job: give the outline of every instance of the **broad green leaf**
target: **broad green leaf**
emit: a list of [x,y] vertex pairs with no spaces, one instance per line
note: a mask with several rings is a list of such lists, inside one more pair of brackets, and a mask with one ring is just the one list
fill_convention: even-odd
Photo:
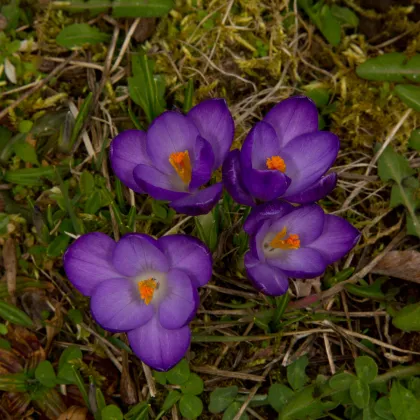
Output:
[[49,388],[52,388],[57,384],[56,377],[52,364],[49,361],[45,360],[40,362],[35,370],[35,378],[43,385]]
[[392,412],[397,420],[418,420],[420,411],[420,401],[416,399],[412,392],[407,389],[397,381],[394,381],[392,385],[390,396],[389,395]]
[[367,383],[357,378],[350,386],[350,395],[354,403],[358,408],[362,409],[369,406],[370,392],[369,387]]
[[331,7],[331,12],[333,16],[343,24],[347,24],[353,27],[357,27],[359,23],[359,19],[357,15],[350,9],[346,7],[341,7],[334,4]]
[[86,170],[82,172],[80,179],[80,189],[82,194],[86,196],[89,196],[93,192],[95,184],[94,178],[92,174],[88,171],[86,171]]
[[229,386],[231,387],[219,388],[215,389],[210,395],[210,401],[208,409],[212,413],[216,414],[224,411],[229,405],[233,403],[238,393],[238,386]]
[[383,152],[379,158],[378,163],[378,174],[382,181],[386,182],[390,180],[393,180],[398,183],[402,182],[404,178],[408,177],[414,174],[414,170],[410,166],[408,160],[403,156],[395,152],[391,146],[388,146]]
[[181,386],[181,391],[185,394],[199,395],[203,392],[204,388],[204,384],[202,380],[197,374],[193,373],[191,373],[187,381],[182,385]]
[[190,394],[186,394],[181,397],[179,404],[179,408],[182,416],[190,420],[198,418],[201,414],[203,410],[203,404],[200,398],[195,395]]
[[149,0],[114,0],[112,3],[113,9],[111,14],[115,17],[158,17],[166,15],[172,9],[174,5],[173,0],[153,0],[153,3]]
[[335,375],[329,380],[329,384],[331,388],[338,391],[343,390],[347,390],[349,389],[351,384],[356,380],[355,376],[349,373],[340,373]]
[[86,44],[94,44],[98,43],[105,42],[109,39],[109,35],[101,32],[95,27],[93,27],[86,23],[76,23],[64,28],[58,35],[56,39],[57,43],[62,46],[70,49],[76,47],[80,47]]
[[64,350],[60,357],[59,362],[57,377],[59,383],[66,384],[72,384],[76,383],[76,380],[72,366],[71,361],[82,360],[83,356],[81,350],[76,346],[74,345],[69,347]]
[[115,405],[109,405],[104,408],[103,408],[101,412],[101,416],[102,420],[123,420],[123,415],[120,409]]
[[39,165],[39,163],[35,148],[35,147],[25,141],[21,142],[19,142],[15,143],[13,147],[15,154],[25,162],[27,162],[32,164]]
[[[232,404],[228,406],[228,407],[224,413],[222,420],[233,420],[239,411],[242,405],[242,403],[238,402],[233,402]],[[250,418],[249,417],[246,413],[246,412],[241,415],[240,420],[247,420]]]
[[164,204],[157,202],[159,201],[153,200],[152,203],[152,210],[155,216],[159,218],[164,220],[166,219],[168,214],[167,209],[166,209]]
[[269,387],[268,397],[267,402],[279,413],[283,407],[289,402],[294,395],[294,391],[285,385],[279,383],[275,383]]
[[306,368],[309,364],[306,354],[295,361],[287,367],[287,378],[289,383],[294,390],[298,390],[302,388],[305,384],[307,382],[308,378],[305,372]]
[[395,420],[395,417],[392,415],[391,410],[391,406],[390,401],[388,397],[383,397],[376,401],[376,402],[374,406],[374,410],[377,415],[382,419],[389,420]]
[[7,340],[4,339],[0,337],[0,349],[11,350],[12,348],[12,347],[11,343]]
[[408,143],[409,147],[415,150],[419,151],[420,149],[420,129],[414,129],[411,134]]
[[[405,68],[405,63],[407,62],[407,58],[404,54],[395,52],[382,55],[368,60],[358,66],[356,70],[356,74],[363,79],[371,80],[403,82],[405,80],[404,75],[408,75],[412,73],[413,69],[407,70]],[[420,67],[418,71],[420,72]]]
[[148,409],[149,411],[149,407],[148,402],[144,401],[140,403],[131,408],[125,415],[124,419],[127,420],[149,420]]
[[336,46],[340,44],[341,38],[341,26],[339,20],[331,13],[331,9],[328,5],[324,5],[321,10],[320,17],[320,26],[319,28],[324,36],[331,45]]
[[166,377],[166,373],[164,372],[153,371],[153,375],[157,383],[161,384],[162,385],[166,385],[167,382]]
[[420,86],[410,85],[406,84],[402,84],[395,87],[395,92],[400,99],[409,107],[416,111],[420,111]]
[[176,385],[181,385],[188,381],[190,375],[190,371],[188,363],[186,359],[182,359],[175,367],[166,372],[166,377],[169,383]]
[[3,301],[0,301],[0,317],[9,322],[13,324],[22,326],[27,327],[33,327],[33,322],[26,313],[19,309],[15,306],[7,303]]
[[369,383],[373,381],[376,377],[378,373],[378,367],[375,361],[371,357],[367,356],[361,356],[355,359],[355,366],[357,377],[364,382]]
[[420,331],[420,302],[414,304],[408,305],[399,311],[394,317],[392,321],[393,325],[398,328],[404,331]]
[[54,238],[52,242],[48,245],[47,250],[47,255],[50,257],[58,257],[64,253],[67,248],[70,241],[70,237],[66,234],[60,234]]
[[76,309],[70,309],[67,314],[67,315],[74,324],[79,324],[83,322],[83,316],[80,310]]
[[100,192],[96,190],[89,196],[89,197],[84,206],[84,212],[88,214],[96,214],[101,207],[102,207],[101,196]]
[[171,409],[173,405],[179,401],[182,396],[183,395],[179,392],[174,390],[170,390],[161,408],[163,412],[165,412],[170,409]]
[[330,98],[330,94],[328,89],[320,88],[311,88],[313,89],[309,89],[306,93],[306,97],[307,96],[313,100],[318,108],[325,107],[328,103]]

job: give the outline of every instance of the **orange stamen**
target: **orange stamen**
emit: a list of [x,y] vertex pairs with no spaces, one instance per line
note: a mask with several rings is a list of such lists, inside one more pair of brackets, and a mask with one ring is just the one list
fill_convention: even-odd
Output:
[[298,234],[290,234],[285,240],[285,238],[287,234],[287,230],[285,226],[280,232],[278,232],[269,245],[273,248],[283,249],[286,250],[295,249],[299,249],[300,247],[300,239]]
[[140,295],[141,299],[147,304],[145,305],[149,305],[152,300],[154,293],[157,288],[158,284],[157,281],[152,278],[146,280],[138,281],[137,285]]
[[191,176],[192,172],[191,163],[188,150],[181,152],[170,153],[169,161],[181,179],[185,184],[189,184],[191,180]]
[[269,158],[267,158],[266,163],[267,168],[271,170],[277,170],[284,173],[286,170],[286,165],[283,159],[279,156],[273,156]]

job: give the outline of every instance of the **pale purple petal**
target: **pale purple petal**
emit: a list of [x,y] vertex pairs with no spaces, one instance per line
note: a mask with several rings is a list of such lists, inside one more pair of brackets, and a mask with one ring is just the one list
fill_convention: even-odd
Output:
[[318,239],[310,244],[309,247],[316,250],[321,253],[328,264],[330,264],[337,261],[350,251],[357,243],[360,237],[360,232],[344,219],[333,215],[326,215],[325,217],[324,228],[322,233]]
[[192,172],[191,181],[189,185],[189,190],[194,190],[200,187],[209,181],[211,177],[214,165],[214,155],[213,150],[209,142],[202,137],[198,136],[196,141],[195,150],[195,160],[192,164]]
[[253,208],[246,220],[243,227],[245,231],[250,235],[255,234],[258,224],[263,220],[272,218],[275,219],[279,218],[291,212],[295,208],[290,204],[281,200],[277,200],[261,204]]
[[251,159],[253,168],[263,170],[267,169],[267,159],[275,156],[279,156],[281,157],[279,141],[275,131],[272,126],[264,122],[258,122],[248,135],[245,143],[249,142],[252,143]]
[[139,193],[143,193],[142,189],[136,183],[133,176],[133,171],[136,166],[140,164],[150,165],[150,161],[146,149],[146,133],[140,130],[126,130],[115,137],[111,143],[109,155],[112,168],[116,175],[126,186]]
[[293,234],[299,234],[300,246],[304,247],[310,244],[320,236],[323,230],[325,215],[321,207],[315,204],[312,204],[296,208],[292,211],[280,218],[275,218],[269,230],[275,233],[281,232],[284,227],[287,229],[287,236]]
[[308,187],[304,190],[294,195],[288,195],[288,190],[283,197],[284,199],[294,203],[305,204],[314,202],[319,200],[323,198],[332,192],[336,185],[337,181],[337,173],[333,172],[323,177],[316,183]]
[[152,197],[158,200],[171,200],[181,198],[189,194],[180,190],[182,187],[182,181],[174,174],[170,175],[162,172],[154,167],[143,165],[137,165],[134,170],[134,178],[139,186]]
[[196,238],[185,235],[169,235],[161,237],[158,241],[158,245],[165,255],[169,263],[170,269],[176,269],[184,271],[190,277],[192,284],[196,287],[202,287],[210,281],[212,274],[212,257],[210,251],[205,244]]
[[162,252],[157,247],[140,235],[130,234],[121,238],[117,244],[112,256],[113,265],[117,268],[119,272],[125,276],[133,277],[145,272],[155,271],[162,272],[167,272],[169,268],[168,260]]
[[316,106],[309,98],[302,96],[296,96],[285,100],[274,106],[265,117],[263,121],[272,125],[276,132],[282,147],[286,146],[294,138],[306,133],[316,132],[318,129],[318,114]]
[[211,99],[202,102],[191,109],[188,114],[188,118],[193,120],[200,133],[212,146],[215,157],[214,165],[213,169],[218,168],[223,162],[231,146],[234,136],[234,123],[230,112],[224,99]]
[[226,158],[223,164],[222,170],[223,178],[223,182],[226,189],[235,201],[241,204],[250,206],[254,206],[255,204],[253,197],[250,195],[242,181],[240,159],[240,151],[236,149],[230,152]]
[[103,281],[115,278],[120,278],[121,274],[115,269],[112,263],[112,255],[116,245],[115,241],[103,233],[95,232],[83,235],[69,246],[64,255],[64,268],[67,276],[70,281],[83,295],[90,296],[98,285]]
[[248,252],[245,256],[245,265],[247,274],[255,287],[264,294],[275,296],[279,296],[284,294],[287,292],[289,285],[288,277],[279,268],[271,266],[265,263],[262,263]]
[[204,189],[195,192],[183,198],[177,200],[170,203],[170,206],[175,209],[178,213],[182,213],[193,216],[204,214],[208,213],[216,204],[220,200],[222,193],[223,187],[223,183],[216,183]]
[[167,284],[168,290],[167,295],[163,301],[159,304],[158,314],[160,323],[164,328],[171,329],[179,329],[188,323],[194,316],[199,304],[199,297],[196,288],[193,286],[189,277],[183,270],[173,269],[167,273]]
[[92,314],[95,320],[105,329],[114,332],[126,332],[141,326],[148,322],[154,314],[154,306],[145,304],[141,299],[138,289],[133,281],[126,279],[112,279],[101,283],[94,291],[90,300]]
[[288,277],[305,278],[312,278],[320,275],[325,271],[327,264],[325,259],[320,252],[310,248],[301,248],[294,250],[285,250],[281,252],[281,256],[277,258],[266,259],[269,264],[281,269]]
[[257,224],[255,234],[249,236],[249,246],[251,254],[256,258],[258,258],[261,262],[265,262],[264,245],[264,240],[266,236],[271,230],[271,221],[268,219],[262,220]]
[[319,180],[330,168],[337,156],[339,148],[339,141],[337,136],[328,132],[319,131],[319,132],[301,135],[289,143],[282,151],[283,157],[287,164],[286,174],[292,179],[292,181],[286,193],[290,196],[302,192]]
[[159,371],[166,371],[170,369],[178,363],[183,358],[187,351],[191,340],[191,333],[189,327],[185,326],[176,330],[169,330],[162,327],[159,322],[157,317],[155,316],[146,324],[132,331],[128,332],[128,339],[131,347],[136,355],[146,364],[152,368]]
[[197,137],[199,132],[191,119],[175,111],[166,111],[155,119],[148,129],[147,136],[147,152],[156,167],[161,171],[170,174],[175,174],[174,169],[169,161],[170,155],[173,153],[188,151],[190,156],[194,156],[194,149]]

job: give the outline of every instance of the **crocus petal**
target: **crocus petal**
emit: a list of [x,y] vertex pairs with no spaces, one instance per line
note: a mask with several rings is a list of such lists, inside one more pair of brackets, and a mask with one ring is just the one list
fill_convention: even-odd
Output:
[[134,170],[134,178],[139,186],[152,197],[158,200],[172,200],[186,196],[188,193],[177,190],[179,186],[175,184],[177,180],[176,176],[164,173],[153,167],[145,165],[137,165]]
[[250,169],[246,170],[242,167],[243,178],[244,184],[249,192],[255,197],[264,201],[270,201],[279,198],[288,188],[292,180],[288,176],[281,172],[276,170],[260,170]]
[[175,269],[184,271],[189,276],[194,287],[201,287],[208,283],[212,275],[212,257],[209,249],[199,240],[191,236],[183,235],[170,235],[161,237],[158,241],[158,245],[165,255],[168,260],[170,269]]
[[314,184],[308,187],[304,190],[294,195],[288,195],[288,190],[283,197],[284,199],[294,203],[305,204],[314,202],[319,200],[323,198],[332,192],[336,185],[337,181],[337,173],[330,173],[322,178]]
[[169,330],[162,327],[159,322],[157,317],[155,316],[146,324],[134,330],[128,332],[128,339],[131,347],[137,356],[146,364],[152,368],[159,371],[166,371],[173,367],[183,358],[187,351],[191,340],[191,333],[189,327],[185,326],[176,330]]
[[133,172],[134,168],[139,164],[150,165],[150,160],[147,154],[146,147],[146,133],[140,130],[126,130],[115,137],[111,143],[109,154],[112,168],[118,178],[127,186],[139,194],[144,192],[137,184],[134,179]]
[[234,123],[231,114],[224,99],[211,99],[202,102],[191,109],[188,114],[188,118],[193,120],[200,133],[212,146],[215,157],[214,165],[213,169],[218,168],[223,162],[231,146],[234,136]]
[[209,181],[211,177],[214,165],[214,155],[212,147],[209,142],[200,136],[198,136],[196,140],[195,151],[195,161],[193,165],[191,177],[191,181],[189,185],[189,190],[194,190],[198,188]]
[[243,227],[246,233],[250,235],[255,234],[258,224],[262,221],[266,219],[274,218],[278,218],[282,217],[287,214],[295,208],[292,205],[284,201],[280,200],[276,200],[261,204],[253,208],[246,220]]
[[133,277],[145,272],[155,271],[160,272],[167,272],[169,268],[167,259],[163,253],[154,245],[149,241],[143,238],[142,235],[130,234],[122,237],[118,242],[112,255],[113,264],[123,276]]
[[303,191],[316,182],[326,173],[336,159],[339,148],[339,141],[337,136],[328,132],[319,131],[315,133],[304,134],[296,138],[287,145],[282,151],[284,158],[287,163],[287,174],[293,180],[287,191],[287,195],[293,195]]
[[114,332],[123,332],[132,330],[143,325],[149,321],[154,313],[154,306],[145,304],[141,299],[138,290],[136,290],[134,282],[127,279],[112,279],[101,283],[94,291],[91,298],[91,308],[92,314],[96,321],[105,329]]
[[262,263],[248,252],[245,256],[245,265],[247,274],[253,284],[257,289],[265,294],[275,296],[284,295],[287,291],[289,286],[288,277],[279,268],[271,266],[265,263]]
[[188,151],[190,156],[194,156],[194,146],[199,132],[191,119],[175,111],[166,111],[155,119],[148,129],[147,136],[147,152],[155,166],[161,171],[170,174],[175,173],[174,169],[169,161],[170,155],[173,153]]
[[325,215],[321,207],[315,204],[311,205],[308,205],[297,208],[280,218],[278,218],[271,224],[270,231],[277,233],[281,231],[285,226],[287,230],[287,235],[294,234],[299,234],[300,246],[304,247],[310,244],[322,234]]
[[176,269],[168,271],[167,280],[168,294],[160,304],[158,314],[160,323],[164,328],[171,329],[179,329],[188,323],[194,316],[199,303],[199,297],[196,288],[192,286],[190,278],[184,271]]
[[248,142],[252,144],[251,156],[252,166],[254,169],[267,170],[267,159],[272,157],[281,155],[280,151],[279,140],[272,126],[264,122],[258,122],[248,135],[244,143],[243,154],[246,149],[249,150],[247,146]]
[[302,96],[297,96],[285,100],[274,106],[265,117],[263,121],[270,124],[275,130],[279,139],[280,145],[283,147],[287,145],[289,141],[302,134],[316,132],[318,129],[318,114],[316,106],[309,98]]
[[98,285],[103,281],[114,278],[119,278],[122,276],[115,269],[112,263],[112,254],[117,244],[110,237],[102,233],[96,232],[83,235],[76,240],[66,251],[64,255],[64,268],[68,278],[71,282],[83,295],[90,296]]
[[360,232],[344,219],[333,215],[325,215],[324,228],[322,233],[317,240],[310,244],[309,247],[316,250],[321,253],[328,264],[330,264],[340,259],[354,247],[360,238]]
[[178,199],[169,204],[171,207],[175,209],[178,213],[182,213],[193,216],[204,214],[208,213],[214,206],[219,200],[222,194],[223,187],[223,183],[216,183],[207,188],[197,191],[183,198]]
[[266,259],[264,251],[264,240],[267,235],[270,231],[271,223],[269,220],[262,220],[256,227],[255,234],[249,236],[249,246],[251,254],[262,262],[264,262]]
[[241,175],[240,155],[240,151],[236,149],[230,152],[226,158],[223,164],[222,170],[223,178],[223,182],[226,189],[235,201],[241,204],[251,206],[255,206],[254,200],[247,190],[243,183]]
[[309,248],[300,248],[295,250],[286,250],[281,253],[281,257],[268,260],[269,264],[281,269],[288,277],[305,278],[312,278],[321,275],[325,270],[327,263],[319,251]]

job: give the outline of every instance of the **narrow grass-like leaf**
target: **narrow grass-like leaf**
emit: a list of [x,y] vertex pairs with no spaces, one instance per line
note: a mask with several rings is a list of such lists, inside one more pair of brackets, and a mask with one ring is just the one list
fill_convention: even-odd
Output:
[[27,327],[32,327],[33,323],[31,319],[27,314],[15,306],[7,303],[3,301],[0,301],[0,317],[9,322],[13,324],[22,326]]
[[62,176],[69,172],[69,168],[66,166],[59,167],[49,166],[46,167],[34,168],[24,168],[10,171],[6,171],[4,175],[4,179],[8,182],[15,184],[29,186],[41,186],[45,183],[42,178],[54,179],[56,172],[59,172]]
[[185,96],[184,100],[183,109],[184,113],[187,113],[192,107],[193,102],[194,84],[193,79],[189,79],[187,85],[185,89]]
[[91,91],[85,99],[82,104],[75,120],[74,125],[70,139],[69,144],[69,150],[71,150],[77,139],[80,131],[86,118],[88,114],[91,103],[92,102],[93,94]]
[[149,0],[115,0],[111,3],[113,7],[112,12],[113,17],[158,17],[166,15],[173,7],[173,0],[153,0],[152,2]]

